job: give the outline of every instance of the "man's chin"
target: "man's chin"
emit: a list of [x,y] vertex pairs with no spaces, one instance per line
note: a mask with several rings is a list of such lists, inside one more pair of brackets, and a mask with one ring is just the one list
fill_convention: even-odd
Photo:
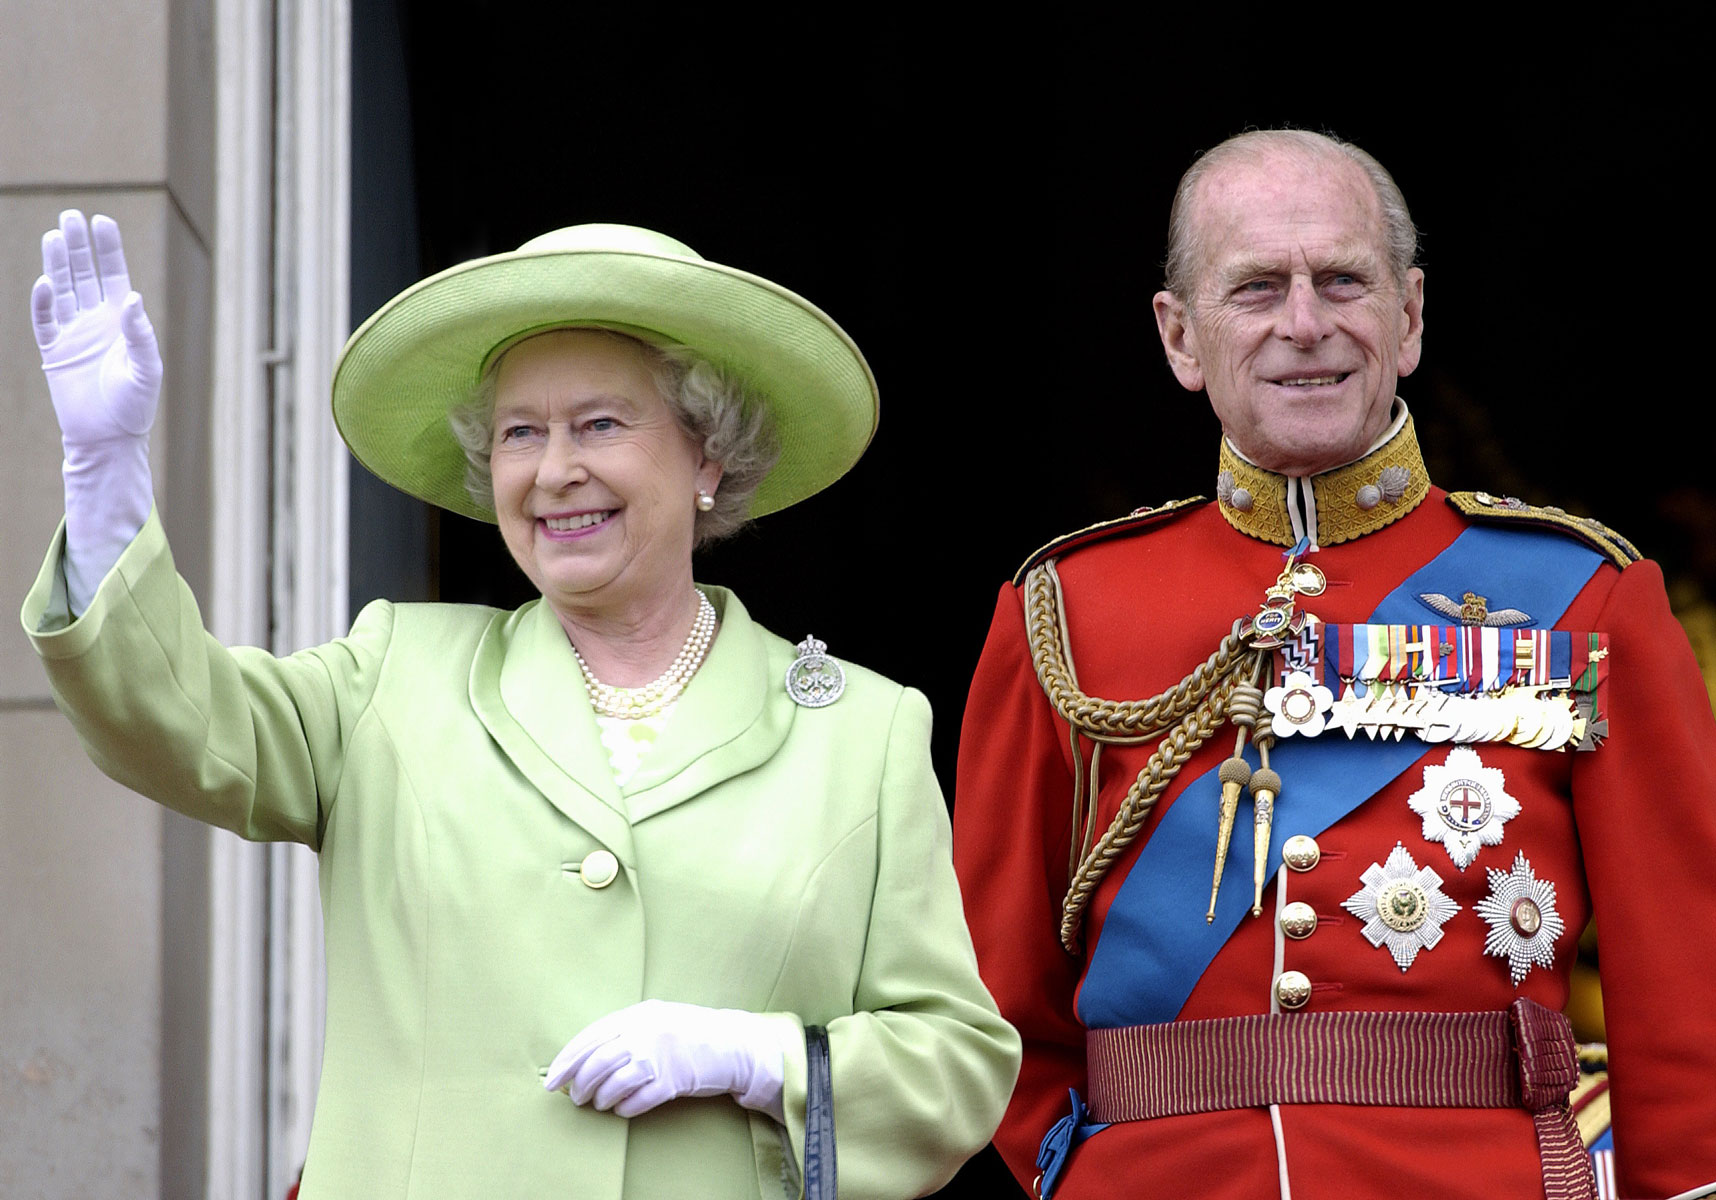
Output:
[[1328,439],[1311,436],[1259,445],[1254,451],[1239,443],[1234,443],[1245,457],[1264,469],[1286,476],[1311,476],[1331,470],[1356,460],[1366,454],[1372,439],[1361,436],[1357,438]]

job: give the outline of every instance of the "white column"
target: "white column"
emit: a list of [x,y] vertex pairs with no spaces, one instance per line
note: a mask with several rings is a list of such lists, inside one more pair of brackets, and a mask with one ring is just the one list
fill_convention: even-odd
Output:
[[[348,329],[349,7],[347,0],[222,0],[216,9],[219,103],[213,424],[213,581],[210,626],[219,638],[285,653],[344,634],[347,622],[347,458],[331,419],[328,398],[333,364]],[[303,1161],[321,1059],[324,980],[316,859],[294,844],[260,847],[217,834],[212,853],[209,1196],[220,1200],[283,1196]]]

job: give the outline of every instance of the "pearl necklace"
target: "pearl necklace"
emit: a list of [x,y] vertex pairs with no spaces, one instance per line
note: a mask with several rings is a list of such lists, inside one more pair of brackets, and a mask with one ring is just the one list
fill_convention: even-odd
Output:
[[593,710],[599,715],[612,718],[635,719],[656,715],[677,699],[706,656],[716,630],[717,618],[714,608],[706,595],[698,591],[699,611],[682,649],[665,672],[649,683],[637,688],[618,687],[600,683],[574,644],[572,648],[575,660],[583,676]]

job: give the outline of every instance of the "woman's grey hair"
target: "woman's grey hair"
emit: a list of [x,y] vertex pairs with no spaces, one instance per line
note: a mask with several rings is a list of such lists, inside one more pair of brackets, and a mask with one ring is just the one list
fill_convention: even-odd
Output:
[[[747,522],[752,495],[780,456],[766,404],[734,374],[685,346],[660,347],[612,330],[594,330],[642,349],[647,357],[657,389],[682,429],[699,444],[705,457],[722,465],[722,474],[711,511],[695,511],[695,544],[701,546],[737,531]],[[490,464],[498,368],[504,353],[487,370],[466,401],[451,409],[448,420],[466,458],[465,487],[475,503],[487,512],[495,509]]]
[[1204,250],[1199,223],[1192,219],[1196,192],[1207,173],[1231,160],[1257,159],[1270,152],[1284,152],[1308,159],[1342,156],[1359,166],[1371,183],[1379,205],[1385,247],[1397,287],[1404,287],[1406,273],[1415,263],[1419,237],[1398,185],[1379,161],[1358,146],[1328,135],[1297,129],[1251,130],[1234,136],[1200,155],[1183,175],[1176,190],[1170,215],[1164,286],[1183,301],[1190,302]]

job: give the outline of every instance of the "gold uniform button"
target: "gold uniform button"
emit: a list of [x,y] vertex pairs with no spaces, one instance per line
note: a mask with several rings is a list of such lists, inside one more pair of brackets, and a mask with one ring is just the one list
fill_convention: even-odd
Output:
[[1314,868],[1320,860],[1320,847],[1312,837],[1305,835],[1293,835],[1284,843],[1282,853],[1285,864],[1291,869],[1298,872],[1307,872]]
[[1296,901],[1285,906],[1280,917],[1280,924],[1283,932],[1288,938],[1303,939],[1308,937],[1315,931],[1317,924],[1317,915],[1314,909],[1308,904]]
[[1284,1010],[1293,1011],[1305,1007],[1311,996],[1311,983],[1307,976],[1301,972],[1291,970],[1282,973],[1275,981],[1274,990],[1277,1003]]
[[579,869],[582,882],[591,889],[601,889],[610,885],[619,875],[619,864],[615,855],[606,849],[591,852],[583,859]]

